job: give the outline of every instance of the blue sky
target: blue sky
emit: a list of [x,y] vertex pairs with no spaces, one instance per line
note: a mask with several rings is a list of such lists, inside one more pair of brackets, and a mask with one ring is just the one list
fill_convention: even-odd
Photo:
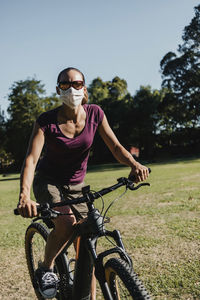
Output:
[[129,91],[133,96],[140,85],[151,85],[153,89],[160,88],[161,78],[159,71],[161,58],[169,51],[175,51],[180,43],[184,27],[189,24],[194,15],[194,7],[200,3],[196,0],[104,0],[99,1],[93,0],[77,1],[59,0],[0,0],[0,35],[1,39],[0,54],[0,64],[1,68],[0,79],[0,108],[6,110],[8,105],[7,96],[11,85],[16,81],[34,77],[42,82],[45,86],[47,95],[51,95],[55,90],[57,75],[64,67],[73,66],[78,68],[85,74],[87,86],[95,78],[99,76],[104,80],[112,80],[115,75],[127,81]]

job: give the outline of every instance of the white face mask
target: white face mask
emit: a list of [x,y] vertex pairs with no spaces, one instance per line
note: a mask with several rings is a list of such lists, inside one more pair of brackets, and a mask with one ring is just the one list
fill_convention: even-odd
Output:
[[70,89],[64,90],[60,89],[60,98],[64,104],[65,104],[71,108],[73,109],[82,103],[82,101],[84,97],[84,88],[77,90],[72,87],[68,88]]

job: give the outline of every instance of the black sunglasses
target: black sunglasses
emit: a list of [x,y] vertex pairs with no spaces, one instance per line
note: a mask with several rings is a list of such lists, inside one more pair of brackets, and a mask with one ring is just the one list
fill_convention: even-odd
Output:
[[58,85],[59,88],[63,90],[66,90],[70,88],[71,87],[72,87],[78,90],[82,88],[83,88],[84,84],[84,82],[82,81],[71,81],[73,82],[66,81],[62,81],[64,82],[59,82]]

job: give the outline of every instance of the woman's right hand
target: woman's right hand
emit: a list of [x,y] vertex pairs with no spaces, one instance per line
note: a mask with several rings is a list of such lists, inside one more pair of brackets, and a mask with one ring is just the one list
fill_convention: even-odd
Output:
[[19,202],[17,207],[20,215],[25,218],[29,218],[36,217],[37,215],[37,205],[35,201],[33,201],[28,197],[21,194],[20,197]]

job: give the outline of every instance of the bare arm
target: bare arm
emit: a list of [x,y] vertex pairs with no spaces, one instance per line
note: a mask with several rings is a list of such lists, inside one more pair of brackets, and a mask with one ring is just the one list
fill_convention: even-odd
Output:
[[44,144],[44,134],[37,123],[34,126],[32,134],[30,139],[26,157],[25,158],[22,169],[20,181],[20,191],[18,209],[20,213],[23,217],[29,217],[36,216],[37,214],[36,207],[36,203],[30,199],[30,193],[33,180],[34,176],[35,169],[39,158]]
[[106,145],[107,145],[110,150],[115,158],[121,163],[131,167],[131,170],[130,175],[134,175],[136,178],[136,182],[142,181],[146,179],[148,177],[149,171],[148,173],[148,168],[144,166],[137,162],[127,150],[121,145],[108,123],[106,116],[104,116],[102,123],[99,127],[99,132]]

